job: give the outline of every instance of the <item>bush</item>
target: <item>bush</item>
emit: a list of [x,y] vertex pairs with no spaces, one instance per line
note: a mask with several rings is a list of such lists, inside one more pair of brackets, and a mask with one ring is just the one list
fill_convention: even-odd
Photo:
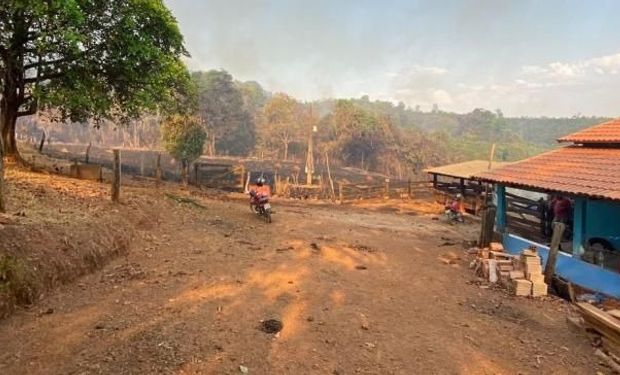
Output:
[[206,133],[196,118],[189,116],[174,115],[166,119],[162,125],[161,131],[163,146],[175,159],[181,161],[182,167],[182,178],[185,183],[188,175],[189,164],[201,156],[206,138]]

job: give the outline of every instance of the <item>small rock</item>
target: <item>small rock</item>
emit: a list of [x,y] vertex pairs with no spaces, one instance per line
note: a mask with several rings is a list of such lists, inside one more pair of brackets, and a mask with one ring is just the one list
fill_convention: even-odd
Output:
[[99,329],[98,330],[106,328],[105,327],[105,325],[101,323],[100,323],[96,325],[95,324],[95,329]]
[[312,322],[314,321],[314,317],[310,316],[308,316],[307,319],[308,322]]
[[248,367],[241,365],[240,364],[239,369],[240,373],[244,374],[248,374],[249,372],[249,371]]
[[52,314],[54,313],[54,309],[53,308],[49,308],[42,313],[46,315]]
[[359,270],[366,270],[368,269],[367,266],[363,265],[357,265],[355,268]]

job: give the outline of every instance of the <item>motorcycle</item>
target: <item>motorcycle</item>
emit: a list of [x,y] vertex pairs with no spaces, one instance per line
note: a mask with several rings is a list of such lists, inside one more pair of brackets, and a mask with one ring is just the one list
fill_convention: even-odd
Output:
[[250,194],[250,207],[251,211],[260,216],[264,219],[266,223],[272,223],[272,210],[271,205],[269,201],[269,196],[265,194],[262,194],[252,190],[249,194]]
[[451,223],[463,223],[464,221],[463,215],[461,213],[450,208],[446,208],[445,213],[446,216],[450,224]]

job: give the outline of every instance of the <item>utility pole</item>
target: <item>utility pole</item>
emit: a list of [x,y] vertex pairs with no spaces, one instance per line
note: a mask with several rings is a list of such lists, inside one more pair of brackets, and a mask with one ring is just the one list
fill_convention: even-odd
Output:
[[312,178],[314,171],[313,143],[313,136],[317,129],[314,124],[313,109],[313,105],[311,102],[310,106],[309,121],[309,127],[307,157],[305,169],[306,173],[306,185],[312,185]]

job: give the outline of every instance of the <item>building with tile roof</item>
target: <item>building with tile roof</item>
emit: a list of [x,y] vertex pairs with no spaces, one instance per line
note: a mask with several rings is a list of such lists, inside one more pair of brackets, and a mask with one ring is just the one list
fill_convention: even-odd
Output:
[[[572,236],[571,253],[563,254],[557,266],[557,272],[580,285],[609,294],[620,297],[620,207],[620,119],[615,119],[559,138],[558,142],[566,145],[554,150],[517,162],[491,170],[475,174],[473,178],[483,182],[495,184],[497,207],[496,230],[502,234],[505,246],[519,251],[522,247],[533,244],[541,249],[543,254],[548,250],[543,244],[533,242],[531,238],[523,238],[511,232],[511,220],[518,221],[507,206],[506,188],[531,191],[556,196],[560,195],[570,198],[573,204],[571,232]],[[591,254],[603,254],[603,269],[581,261],[583,253]]]

